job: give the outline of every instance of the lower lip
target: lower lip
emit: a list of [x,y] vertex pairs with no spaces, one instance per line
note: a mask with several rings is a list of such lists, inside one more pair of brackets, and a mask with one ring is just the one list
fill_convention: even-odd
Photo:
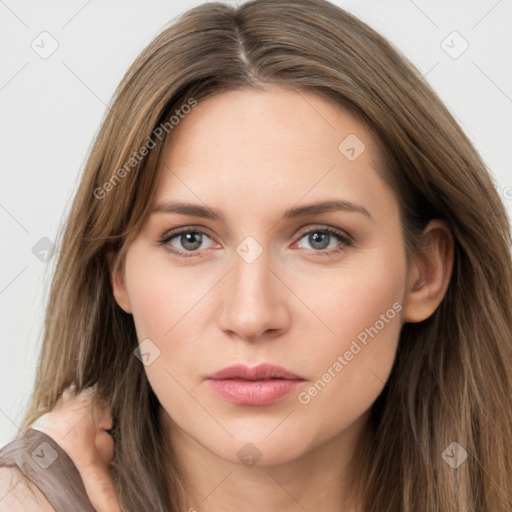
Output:
[[208,379],[209,384],[213,390],[231,402],[241,405],[261,406],[272,404],[292,391],[303,382],[299,380],[277,379],[251,381],[234,379],[216,380]]

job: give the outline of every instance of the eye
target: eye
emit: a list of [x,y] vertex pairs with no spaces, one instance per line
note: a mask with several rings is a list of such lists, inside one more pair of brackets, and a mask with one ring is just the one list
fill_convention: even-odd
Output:
[[[208,248],[203,246],[205,239],[211,239],[207,234],[198,229],[190,228],[175,230],[167,233],[162,239],[158,241],[159,245],[164,245],[169,252],[179,257],[188,257],[199,256],[201,251]],[[352,244],[351,238],[342,232],[328,227],[314,228],[302,233],[298,242],[306,237],[308,242],[312,247],[310,253],[321,256],[331,256],[339,253]],[[332,242],[337,242],[332,248]]]
[[306,237],[307,237],[307,241],[313,248],[310,252],[323,256],[331,256],[341,252],[352,244],[350,237],[342,232],[328,227],[323,227],[321,228],[315,228],[304,233],[303,232],[299,241]]
[[[209,238],[204,232],[196,229],[187,228],[187,229],[174,231],[165,235],[163,239],[159,240],[159,245],[165,245],[168,251],[180,257],[191,257],[196,255],[199,251],[199,249],[205,249],[205,247],[201,247],[204,241],[204,237]],[[172,244],[173,240],[177,244],[175,245]],[[177,245],[181,245],[181,247],[176,248]]]

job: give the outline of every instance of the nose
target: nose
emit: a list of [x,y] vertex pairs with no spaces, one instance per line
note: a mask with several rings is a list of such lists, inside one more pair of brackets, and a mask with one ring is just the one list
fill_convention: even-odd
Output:
[[223,280],[222,304],[219,319],[220,328],[234,337],[238,337],[251,342],[263,339],[273,338],[282,333],[289,327],[290,313],[286,303],[287,289],[283,281],[276,276],[276,270],[270,268],[265,250],[256,260],[250,263],[246,261],[235,252],[233,260],[233,267],[227,278]]

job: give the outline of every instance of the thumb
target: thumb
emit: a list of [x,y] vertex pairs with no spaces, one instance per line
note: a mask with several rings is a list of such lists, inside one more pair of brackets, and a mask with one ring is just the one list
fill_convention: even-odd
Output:
[[90,500],[97,512],[121,512],[119,505],[117,496],[108,467],[105,463],[99,462],[91,464],[86,467],[81,469],[80,472],[87,494]]

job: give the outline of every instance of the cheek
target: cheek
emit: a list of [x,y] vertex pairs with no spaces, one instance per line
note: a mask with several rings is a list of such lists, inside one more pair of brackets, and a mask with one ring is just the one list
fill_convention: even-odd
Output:
[[192,367],[192,361],[197,361],[191,341],[194,324],[193,320],[198,311],[193,307],[207,290],[201,292],[200,279],[195,279],[191,284],[189,274],[181,272],[179,268],[171,268],[164,254],[159,251],[138,250],[134,245],[126,262],[127,289],[140,348],[142,354],[149,354],[144,369],[151,387],[165,411],[172,411],[185,423],[192,422],[198,411],[191,406],[190,394],[184,389],[189,387],[187,379]]
[[298,295],[307,297],[307,302],[313,312],[325,325],[324,338],[339,349],[343,349],[353,339],[380,320],[380,316],[391,309],[389,316],[394,318],[397,308],[393,309],[393,304],[403,302],[406,282],[406,255],[390,246],[380,246],[348,255],[346,260],[339,269],[325,273],[317,273],[314,277],[310,275],[302,281],[302,286],[295,287]]
[[149,251],[134,245],[126,262],[126,272],[127,280],[126,284],[139,341],[145,338],[153,339],[157,345],[166,337],[180,319],[184,317],[201,295],[197,288],[198,279],[191,283],[188,278],[184,279],[183,274],[180,269],[169,265],[164,248]]
[[152,386],[157,395],[164,393],[171,403],[177,403],[183,398],[189,401],[189,397],[184,393],[182,398],[183,389],[180,384],[186,383],[194,363],[201,361],[200,330],[203,324],[200,319],[206,303],[204,298],[212,284],[212,280],[171,265],[164,249],[151,250],[134,244],[126,260],[126,285],[129,297],[138,340],[143,354],[148,352],[150,364],[145,365],[145,371]]
[[325,435],[333,434],[342,427],[349,424],[369,409],[384,387],[394,361],[402,324],[402,305],[405,288],[406,274],[405,254],[390,246],[366,253],[364,258],[359,258],[357,264],[342,270],[329,284],[329,300],[322,299],[320,293],[311,299],[318,305],[317,313],[333,332],[323,341],[323,348],[313,354],[316,379],[298,398],[299,403],[311,411],[309,417],[321,417]]

